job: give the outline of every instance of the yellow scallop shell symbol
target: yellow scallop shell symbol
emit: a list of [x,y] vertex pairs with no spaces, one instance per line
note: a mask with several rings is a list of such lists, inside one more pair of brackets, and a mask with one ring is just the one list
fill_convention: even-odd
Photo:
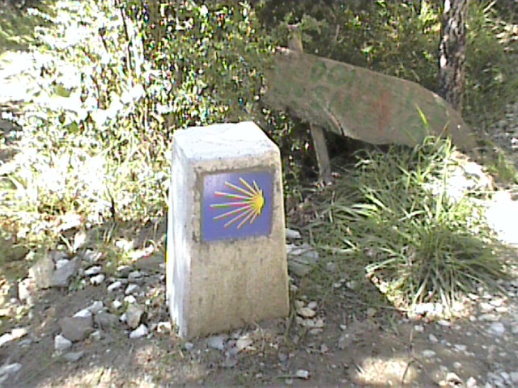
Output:
[[241,185],[235,185],[229,182],[225,182],[225,186],[234,192],[229,192],[215,191],[214,196],[221,197],[231,201],[210,205],[211,208],[222,209],[231,209],[214,217],[213,220],[227,220],[224,226],[226,228],[232,225],[236,224],[236,228],[239,229],[246,224],[252,224],[261,214],[265,204],[265,199],[262,191],[254,180],[251,184],[241,177],[239,180]]

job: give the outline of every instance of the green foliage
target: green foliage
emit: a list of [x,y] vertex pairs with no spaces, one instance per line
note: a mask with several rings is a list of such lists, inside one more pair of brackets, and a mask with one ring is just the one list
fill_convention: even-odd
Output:
[[339,183],[331,203],[325,201],[318,212],[319,217],[311,227],[311,232],[318,244],[331,252],[348,252],[344,260],[360,261],[367,275],[391,300],[405,307],[413,303],[439,301],[450,307],[460,293],[474,290],[481,283],[490,283],[503,274],[501,264],[493,251],[495,246],[476,195],[469,191],[459,192],[455,186],[461,163],[449,141],[430,138],[422,145],[411,149],[391,146],[386,153],[369,151],[356,154],[358,161],[354,168],[343,172],[348,178]]

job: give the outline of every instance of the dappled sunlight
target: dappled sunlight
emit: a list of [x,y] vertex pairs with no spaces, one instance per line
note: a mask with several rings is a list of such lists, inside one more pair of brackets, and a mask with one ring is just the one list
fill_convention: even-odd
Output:
[[395,357],[390,359],[378,357],[367,357],[356,367],[357,371],[353,375],[353,379],[358,383],[363,384],[385,386],[400,386],[412,383],[418,377],[419,372],[415,364],[411,358],[407,357]]

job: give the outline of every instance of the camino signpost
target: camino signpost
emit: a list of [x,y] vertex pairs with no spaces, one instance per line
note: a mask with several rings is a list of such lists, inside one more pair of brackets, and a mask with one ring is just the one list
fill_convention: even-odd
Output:
[[289,308],[282,185],[279,149],[253,122],[190,128],[176,132],[173,140],[172,173],[169,204],[167,240],[167,298],[172,320],[178,327],[180,336],[187,338],[204,335],[234,328],[265,319],[287,316]]

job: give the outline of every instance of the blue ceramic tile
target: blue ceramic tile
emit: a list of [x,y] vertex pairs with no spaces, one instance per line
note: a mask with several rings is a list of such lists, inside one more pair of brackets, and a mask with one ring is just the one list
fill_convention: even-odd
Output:
[[250,172],[233,172],[205,175],[203,179],[202,212],[202,240],[207,241],[213,241],[229,239],[241,239],[250,237],[270,235],[272,225],[273,193],[273,174],[269,171],[252,171]]

